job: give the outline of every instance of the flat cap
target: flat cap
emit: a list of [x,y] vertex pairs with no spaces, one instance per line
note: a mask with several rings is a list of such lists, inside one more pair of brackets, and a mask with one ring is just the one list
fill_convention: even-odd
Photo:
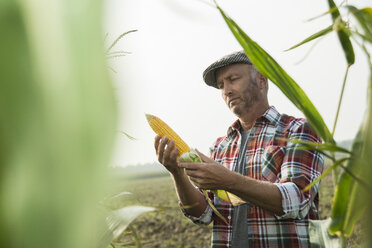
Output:
[[243,50],[241,51],[235,52],[231,54],[229,54],[223,57],[210,65],[203,73],[203,78],[206,84],[213,87],[218,88],[217,86],[216,77],[216,73],[217,69],[227,66],[227,65],[239,63],[244,64],[252,64],[250,60],[248,58]]

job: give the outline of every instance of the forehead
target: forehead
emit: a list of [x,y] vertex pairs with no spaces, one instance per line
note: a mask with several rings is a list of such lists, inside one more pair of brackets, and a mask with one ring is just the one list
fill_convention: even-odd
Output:
[[222,78],[230,76],[231,74],[240,73],[249,73],[251,65],[247,64],[233,64],[223,67],[220,68],[216,70],[216,80],[222,79]]

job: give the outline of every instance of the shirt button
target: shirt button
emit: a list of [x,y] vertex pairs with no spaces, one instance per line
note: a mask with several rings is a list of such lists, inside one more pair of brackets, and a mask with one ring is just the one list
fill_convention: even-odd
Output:
[[231,216],[228,216],[229,221],[231,218]]

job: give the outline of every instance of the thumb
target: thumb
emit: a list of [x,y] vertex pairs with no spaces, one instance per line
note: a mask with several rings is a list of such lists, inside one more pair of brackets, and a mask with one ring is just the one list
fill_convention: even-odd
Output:
[[205,155],[198,150],[196,148],[195,150],[202,160],[204,162],[215,162],[214,160]]

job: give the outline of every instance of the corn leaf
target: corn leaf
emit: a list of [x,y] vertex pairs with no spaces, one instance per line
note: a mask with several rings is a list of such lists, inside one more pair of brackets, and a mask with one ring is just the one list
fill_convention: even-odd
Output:
[[208,195],[208,194],[207,190],[202,190],[203,193],[209,205],[212,209],[215,214],[227,225],[228,225],[228,223],[226,219],[215,207],[211,201]]
[[322,151],[339,152],[343,153],[352,154],[352,152],[344,148],[331,143],[324,143],[308,142],[297,139],[287,139],[287,141],[296,144],[301,144],[308,148],[312,149],[313,150]]
[[372,8],[368,8],[358,9],[356,7],[349,5],[347,6],[346,6],[349,10],[354,16],[355,17],[362,28],[364,32],[364,35],[361,34],[359,35],[367,41],[368,41],[372,43]]
[[302,192],[306,192],[307,191],[322,179],[327,175],[334,169],[341,164],[351,158],[349,158],[349,157],[347,158],[343,158],[339,160],[338,160],[331,166],[325,171],[315,180],[303,189]]
[[333,31],[333,25],[330,26],[310,36],[299,43],[293,46],[286,50],[284,51],[288,51],[298,47],[304,44],[320,37],[324,36]]
[[311,18],[306,21],[309,21],[307,22],[312,21],[319,18],[329,14],[332,12],[337,10],[337,8],[333,8],[321,14]]
[[228,26],[236,38],[243,48],[248,57],[261,73],[277,85],[282,92],[287,96],[289,100],[293,102],[295,106],[303,112],[312,127],[322,139],[329,143],[335,143],[333,138],[323,119],[315,107],[305,93],[299,86],[280,66],[274,59],[255,42],[229,17],[224,12],[219,6],[217,6]]
[[340,242],[339,238],[335,235],[330,235],[328,231],[328,228],[330,224],[331,220],[329,217],[328,219],[322,220],[309,220],[309,234],[311,247],[316,248],[321,248],[325,247],[330,248],[339,248],[340,246]]
[[334,25],[336,24],[337,34],[342,47],[347,61],[347,63],[349,66],[355,63],[355,56],[352,44],[349,38],[349,32],[343,20],[342,19],[339,11],[333,0],[328,0],[329,8],[333,10],[334,8],[335,10],[331,12],[331,14]]
[[118,36],[114,41],[108,48],[106,52],[107,53],[109,53],[111,50],[117,43],[119,41],[125,36],[130,33],[138,31],[136,30],[131,30],[126,32],[125,32]]
[[121,192],[119,193],[105,197],[104,199],[100,201],[101,205],[107,208],[108,209],[115,210],[120,208],[124,206],[125,205],[126,206],[134,204],[138,204],[142,205],[142,203],[139,197],[135,194],[131,192]]
[[121,133],[125,135],[125,136],[131,140],[137,140],[137,139],[125,132],[124,131],[120,131]]
[[[350,226],[353,226],[354,223],[348,222],[348,219],[355,219],[350,217],[350,207],[356,199],[355,198],[358,193],[355,192],[355,188],[359,188],[358,184],[350,174],[344,171],[341,176],[338,184],[336,190],[332,212],[332,221],[330,227],[330,234],[337,234],[338,236],[345,235],[349,235],[346,232],[346,226],[350,231]],[[355,155],[348,162],[346,168],[356,174],[359,175],[362,168],[362,164],[358,158],[361,154],[363,147],[363,142],[361,138],[362,132],[359,133],[353,144],[352,150]],[[359,208],[355,210],[354,215],[359,216],[364,210],[365,204],[359,206]]]
[[125,207],[111,212],[106,218],[107,228],[105,232],[103,232],[100,241],[99,247],[107,247],[113,240],[117,239],[134,219],[143,214],[149,212],[157,210],[151,207],[141,206],[128,206],[130,207]]
[[372,157],[371,153],[372,147],[372,99],[371,95],[372,79],[372,66],[370,62],[370,75],[368,95],[368,105],[364,120],[358,133],[354,141],[352,149],[353,155],[345,169],[347,170],[342,173],[339,183],[337,186],[332,211],[332,221],[329,229],[332,234],[350,236],[356,222],[363,214],[368,207],[370,196],[371,186],[362,184],[352,176],[348,171],[349,171],[365,182],[368,182],[372,173],[370,164],[363,161],[371,161]]

